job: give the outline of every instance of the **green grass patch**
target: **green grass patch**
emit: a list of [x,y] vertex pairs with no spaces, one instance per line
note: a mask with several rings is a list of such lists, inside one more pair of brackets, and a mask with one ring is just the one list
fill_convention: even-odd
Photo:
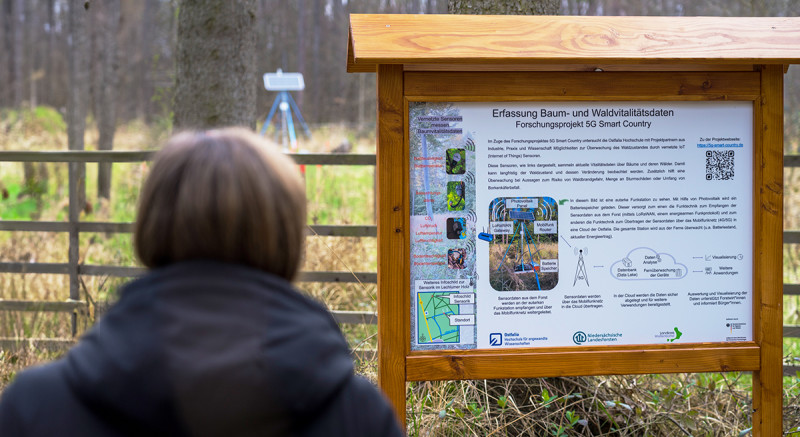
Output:
[[375,223],[374,208],[374,166],[328,166],[306,165],[305,170],[306,191],[308,200],[308,223],[313,224],[336,225],[347,224],[357,224],[361,225]]
[[28,195],[22,195],[22,185],[15,183],[6,185],[8,196],[0,201],[0,219],[5,220],[30,220],[39,210],[39,206],[40,202],[32,196]]

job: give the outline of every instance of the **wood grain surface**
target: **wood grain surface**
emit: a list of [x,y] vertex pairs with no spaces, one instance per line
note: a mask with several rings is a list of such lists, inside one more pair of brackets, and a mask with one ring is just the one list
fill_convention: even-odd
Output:
[[406,285],[409,280],[406,267],[407,260],[405,236],[408,232],[404,225],[408,217],[408,208],[403,201],[407,186],[407,154],[404,149],[404,102],[402,92],[402,66],[381,65],[378,70],[377,80],[378,114],[377,176],[378,232],[378,376],[380,386],[394,407],[399,422],[405,424],[405,358],[409,335],[406,298]]
[[755,339],[761,346],[761,369],[753,373],[753,430],[754,436],[782,436],[782,352],[783,348],[782,335],[783,309],[782,277],[783,179],[783,68],[775,65],[766,65],[761,70],[761,98],[756,108],[761,110],[755,116],[756,163],[755,180],[758,190],[755,199],[760,206],[754,222],[756,262],[754,274],[755,289],[754,298],[756,305],[754,313]]
[[785,64],[800,63],[800,17],[641,17],[581,16],[508,16],[364,14],[351,14],[348,71],[354,72],[374,71],[377,64],[583,64],[591,63],[618,64]]
[[441,352],[424,355],[412,355],[407,358],[407,377],[409,381],[423,380],[474,379],[551,377],[623,374],[670,373],[724,371],[751,371],[759,369],[760,347],[751,343],[720,347],[698,345],[679,348],[625,347],[626,348],[561,351],[551,351],[542,350],[534,352],[515,350],[508,353],[493,351],[479,351],[455,353]]
[[605,72],[428,72],[406,72],[404,81],[405,95],[412,100],[417,98],[429,100],[433,97],[441,97],[449,101],[512,100],[522,100],[541,99],[567,101],[610,100],[659,100],[663,101],[710,100],[754,100],[760,96],[760,76],[758,72]]

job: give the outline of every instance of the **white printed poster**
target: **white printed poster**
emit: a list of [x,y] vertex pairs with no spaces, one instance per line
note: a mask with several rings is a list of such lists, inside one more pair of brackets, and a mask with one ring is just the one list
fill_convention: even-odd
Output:
[[753,191],[753,108],[751,102],[413,102],[409,105],[410,180],[411,350],[613,345],[752,341]]

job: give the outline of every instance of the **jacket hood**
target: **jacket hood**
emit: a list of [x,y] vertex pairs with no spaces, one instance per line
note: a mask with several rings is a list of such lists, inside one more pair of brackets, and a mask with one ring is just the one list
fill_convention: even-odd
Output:
[[153,271],[124,287],[119,301],[68,355],[65,361],[67,381],[82,401],[103,412],[110,422],[129,424],[132,432],[157,430],[165,435],[294,435],[313,414],[321,409],[353,375],[353,367],[347,345],[332,317],[322,305],[296,292],[287,281],[269,274],[242,266],[205,261],[182,262]]

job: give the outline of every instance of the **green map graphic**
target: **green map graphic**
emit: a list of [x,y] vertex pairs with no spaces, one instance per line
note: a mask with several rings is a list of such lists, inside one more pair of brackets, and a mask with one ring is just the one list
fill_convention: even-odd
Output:
[[451,325],[449,316],[459,315],[459,304],[451,304],[447,297],[455,292],[419,292],[418,297],[417,324],[419,344],[444,343],[458,343],[460,340],[460,333],[459,326]]
[[666,340],[669,342],[674,342],[675,340],[679,340],[683,334],[678,328],[679,327],[675,327],[673,331],[677,334],[676,335],[674,338]]

